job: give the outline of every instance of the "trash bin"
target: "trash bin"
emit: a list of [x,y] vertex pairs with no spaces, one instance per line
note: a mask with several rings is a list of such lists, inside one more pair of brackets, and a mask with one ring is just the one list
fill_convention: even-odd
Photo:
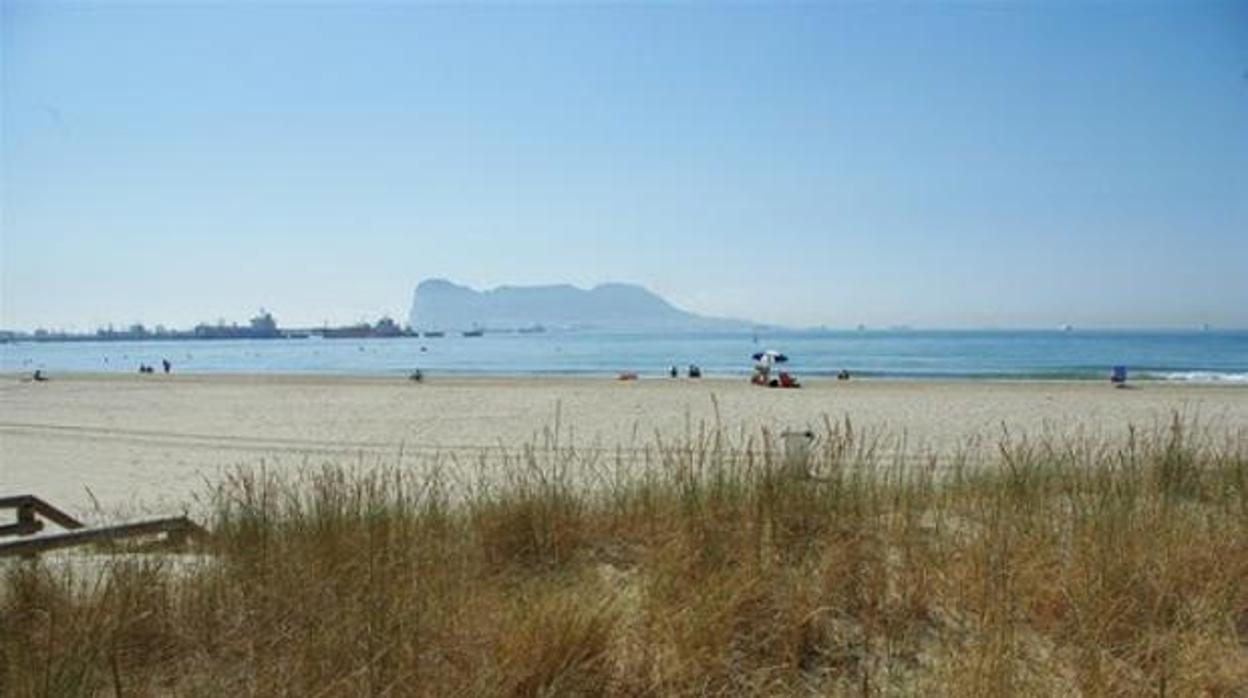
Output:
[[781,434],[783,446],[783,465],[785,474],[794,477],[804,478],[810,475],[809,467],[810,453],[815,437],[813,432],[809,430],[797,431],[788,430]]

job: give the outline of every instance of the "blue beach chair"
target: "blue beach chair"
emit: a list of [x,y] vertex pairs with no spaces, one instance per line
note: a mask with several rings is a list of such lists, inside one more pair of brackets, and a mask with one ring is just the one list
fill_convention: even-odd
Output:
[[1117,365],[1112,367],[1110,379],[1110,382],[1116,386],[1122,386],[1126,384],[1127,378],[1127,367],[1122,365]]

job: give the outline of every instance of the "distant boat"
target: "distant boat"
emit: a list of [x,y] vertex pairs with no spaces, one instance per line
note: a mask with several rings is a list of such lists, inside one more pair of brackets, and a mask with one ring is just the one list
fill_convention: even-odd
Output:
[[423,333],[423,337],[430,338],[440,338],[445,336],[445,332],[441,331],[427,331]]
[[1060,329],[1064,332],[1069,332],[1073,331],[1074,327],[1070,324],[1063,324]]
[[461,333],[463,337],[481,337],[484,333],[483,329],[477,328],[479,329],[468,330]]
[[372,327],[365,323],[362,323],[358,325],[332,328],[325,328],[321,330],[321,335],[326,339],[355,339],[373,337]]

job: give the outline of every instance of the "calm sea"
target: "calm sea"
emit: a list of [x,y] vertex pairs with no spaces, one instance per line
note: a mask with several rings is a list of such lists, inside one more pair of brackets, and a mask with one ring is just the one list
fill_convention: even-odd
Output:
[[643,375],[661,375],[669,365],[698,364],[707,375],[748,375],[752,353],[772,347],[790,356],[789,368],[800,376],[831,375],[844,368],[856,376],[896,378],[929,378],[1102,379],[1113,365],[1127,365],[1133,378],[1248,383],[1248,331],[1163,332],[1155,331],[876,331],[870,330],[752,334],[611,334],[587,332],[500,333],[468,338],[449,334],[444,338],[243,340],[45,343],[0,344],[0,369],[7,371],[135,372],[140,362],[159,366],[161,359],[170,359],[176,372],[241,373],[403,374],[418,368],[429,374],[477,374],[490,375],[565,374],[608,375],[633,370]]

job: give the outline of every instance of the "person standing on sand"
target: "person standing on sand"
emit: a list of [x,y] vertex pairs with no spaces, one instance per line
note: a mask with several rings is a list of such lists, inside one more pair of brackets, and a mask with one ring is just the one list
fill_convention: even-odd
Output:
[[171,362],[166,358],[162,358],[162,362],[163,368],[165,374],[169,374],[171,371]]

